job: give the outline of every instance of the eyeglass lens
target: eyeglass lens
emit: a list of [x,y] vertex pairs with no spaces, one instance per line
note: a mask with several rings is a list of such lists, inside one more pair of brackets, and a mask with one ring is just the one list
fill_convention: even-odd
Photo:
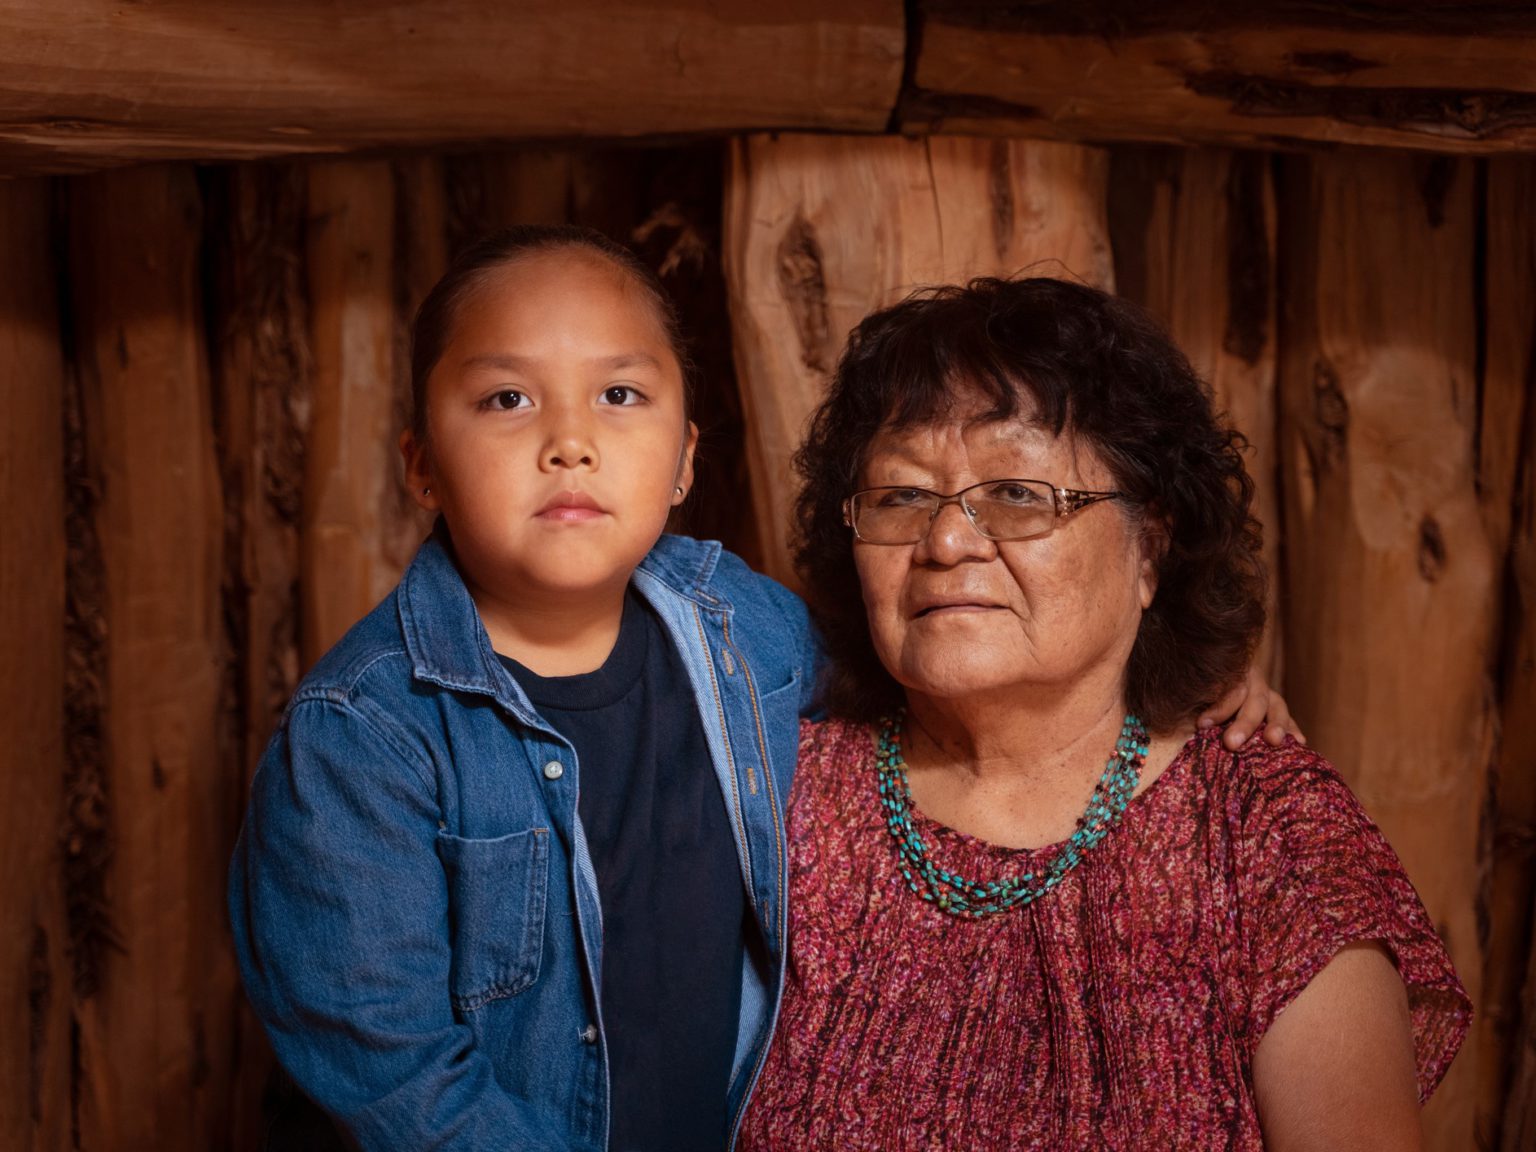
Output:
[[858,493],[852,500],[852,517],[858,536],[871,543],[915,543],[925,536],[941,505],[958,500],[965,507],[976,529],[983,535],[997,540],[1020,539],[1050,531],[1056,518],[1055,494],[1049,484],[1012,479],[984,482],[946,499],[926,490],[911,488],[884,488]]

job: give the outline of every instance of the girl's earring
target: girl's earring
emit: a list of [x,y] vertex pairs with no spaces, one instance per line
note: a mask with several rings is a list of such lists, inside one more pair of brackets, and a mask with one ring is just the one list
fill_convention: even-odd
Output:
[[680,497],[684,495],[684,491],[683,487],[679,485],[680,486],[675,486],[674,490],[676,495]]
[[425,497],[431,494],[431,490],[430,486],[423,488],[422,493]]

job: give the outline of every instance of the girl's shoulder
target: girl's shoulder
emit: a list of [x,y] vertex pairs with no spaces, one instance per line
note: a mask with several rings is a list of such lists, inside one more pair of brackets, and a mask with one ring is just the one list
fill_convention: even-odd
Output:
[[726,601],[734,608],[762,606],[803,615],[805,606],[798,596],[778,581],[754,569],[744,560],[717,541],[667,534],[659,539],[641,564],[641,569],[679,591]]
[[305,674],[295,689],[293,700],[327,699],[339,702],[359,692],[389,695],[391,686],[408,694],[412,681],[412,664],[401,628],[396,589],[338,639]]

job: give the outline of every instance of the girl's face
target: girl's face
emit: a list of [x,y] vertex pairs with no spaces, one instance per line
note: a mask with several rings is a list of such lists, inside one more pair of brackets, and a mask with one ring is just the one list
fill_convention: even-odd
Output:
[[450,339],[427,384],[426,445],[408,433],[401,439],[414,496],[423,507],[443,513],[452,536],[456,558],[477,601],[486,593],[503,605],[531,608],[620,589],[663,531],[669,513],[690,487],[697,429],[686,420],[683,375],[652,303],[628,274],[598,254],[569,249],[531,254],[490,272],[460,303]]

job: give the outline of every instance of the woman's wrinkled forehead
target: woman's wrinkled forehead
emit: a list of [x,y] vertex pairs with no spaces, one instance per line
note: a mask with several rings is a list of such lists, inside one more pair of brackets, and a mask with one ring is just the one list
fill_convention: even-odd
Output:
[[1047,428],[1033,393],[1026,385],[1012,383],[1005,397],[994,387],[988,388],[963,380],[953,380],[921,390],[907,390],[888,410],[865,446],[863,457],[878,445],[905,442],[934,441],[942,437],[971,437],[1004,429]]
[[1018,389],[1015,409],[1000,413],[991,394],[962,386],[949,390],[947,403],[924,418],[911,413],[892,412],[863,446],[857,466],[856,485],[877,485],[911,481],[912,473],[934,470],[935,479],[948,462],[962,460],[989,473],[986,479],[1017,478],[1045,479],[1060,484],[1067,476],[1036,476],[1042,467],[1054,471],[1067,466],[1074,475],[1099,475],[1103,462],[1091,443],[1078,434],[1069,422],[1059,429],[1043,414],[1029,389]]
[[926,424],[953,423],[982,423],[1017,420],[1027,423],[1055,423],[1054,414],[1044,412],[1034,387],[1025,379],[1018,377],[976,379],[962,376],[912,381],[905,387],[895,388],[881,426],[899,430]]

